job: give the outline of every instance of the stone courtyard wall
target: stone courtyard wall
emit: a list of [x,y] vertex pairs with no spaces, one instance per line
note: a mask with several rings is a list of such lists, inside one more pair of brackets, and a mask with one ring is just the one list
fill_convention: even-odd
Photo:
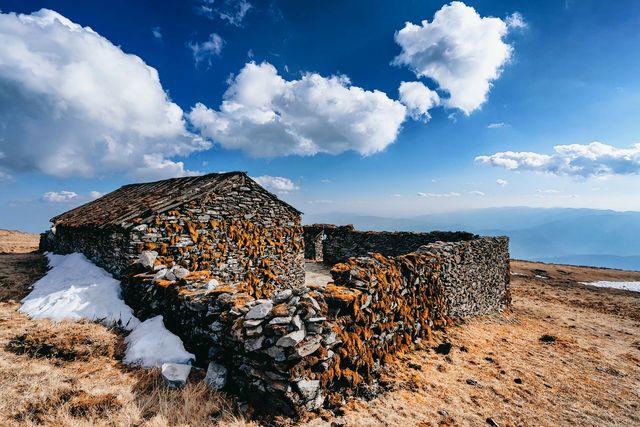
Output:
[[[420,232],[398,232],[376,231],[365,231],[355,230],[352,225],[338,226],[329,224],[304,225],[305,235],[305,240],[321,233],[325,235],[322,247],[322,256],[323,262],[329,265],[345,261],[354,256],[365,256],[371,253],[378,253],[388,256],[397,256],[415,251],[418,247],[439,241],[451,242],[471,240],[479,236],[466,232],[451,232],[437,231],[424,233]],[[307,250],[307,256],[312,255],[311,251]],[[318,251],[314,247],[313,254]]]
[[333,282],[312,288],[296,287],[279,291],[266,298],[256,298],[240,285],[211,285],[207,276],[194,275],[171,282],[154,278],[153,272],[137,274],[127,292],[134,292],[147,314],[163,314],[168,328],[183,338],[186,347],[198,355],[198,363],[205,364],[210,361],[224,365],[229,371],[229,387],[242,395],[263,411],[299,415],[306,411],[341,402],[344,393],[353,393],[359,386],[376,380],[380,367],[394,360],[395,355],[410,349],[418,340],[430,338],[433,330],[445,327],[453,316],[481,314],[506,308],[510,304],[507,238],[480,238],[475,240],[427,245],[412,253],[389,257],[377,254],[365,257],[354,257],[332,268]]

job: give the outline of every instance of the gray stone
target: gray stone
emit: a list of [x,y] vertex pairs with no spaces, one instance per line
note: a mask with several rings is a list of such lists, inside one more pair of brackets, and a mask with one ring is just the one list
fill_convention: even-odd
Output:
[[164,363],[161,368],[161,375],[166,385],[171,388],[178,388],[183,387],[186,383],[191,369],[191,365],[186,364],[168,363]]
[[276,344],[281,347],[292,347],[296,345],[300,342],[305,338],[306,334],[304,330],[297,330],[299,331],[292,332],[288,334],[283,336],[278,340]]
[[288,301],[291,297],[293,293],[291,289],[287,289],[283,291],[278,293],[274,296],[275,302],[279,304]]
[[149,269],[153,268],[153,266],[158,255],[159,254],[155,251],[143,251],[140,255],[138,260],[145,268]]
[[246,328],[254,328],[260,325],[261,325],[264,320],[265,319],[256,319],[252,320],[244,320],[243,324],[245,327]]
[[175,281],[177,279],[173,271],[172,272],[171,270],[166,273],[164,278],[167,280],[171,281]]
[[314,400],[317,396],[318,392],[320,388],[320,380],[306,380],[302,379],[296,383],[298,390],[305,401],[309,401]]
[[189,270],[185,268],[181,267],[177,267],[173,269],[173,271],[174,275],[178,278],[182,278],[186,277],[189,273]]
[[250,309],[248,313],[246,314],[245,319],[249,320],[256,319],[262,319],[267,316],[273,307],[273,303],[270,301],[266,301],[262,303],[257,305],[256,305]]
[[278,325],[287,324],[291,323],[292,319],[291,315],[286,317],[276,317],[272,318],[269,322],[270,325]]
[[168,272],[167,268],[160,270],[154,275],[154,279],[164,279]]
[[262,334],[263,328],[260,326],[259,326],[255,328],[245,329],[245,332],[248,337],[255,337]]
[[219,286],[219,282],[216,279],[212,279],[207,282],[206,286],[205,286],[207,290],[212,290]]
[[295,349],[294,355],[300,358],[305,357],[313,353],[320,348],[320,338],[312,340],[302,344]]
[[325,317],[314,317],[307,319],[307,322],[309,322],[313,323],[326,321],[328,319]]
[[256,351],[262,347],[262,344],[264,340],[264,336],[258,336],[260,337],[249,339],[247,339],[244,343],[244,347],[245,351],[250,352]]
[[210,362],[208,366],[206,375],[204,380],[206,384],[215,390],[221,390],[226,385],[227,377],[227,371],[226,367],[220,364],[214,362]]
[[304,324],[301,318],[297,315],[293,317],[292,323],[296,330],[301,330],[304,328]]
[[285,355],[284,350],[276,345],[277,346],[272,346],[263,351],[276,361],[280,362],[286,360],[286,356]]

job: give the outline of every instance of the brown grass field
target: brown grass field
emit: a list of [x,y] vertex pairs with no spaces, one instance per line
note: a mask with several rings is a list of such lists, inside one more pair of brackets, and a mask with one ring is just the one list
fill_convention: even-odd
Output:
[[[640,426],[640,293],[581,286],[577,281],[608,280],[640,281],[640,272],[563,266],[513,260],[512,311],[500,315],[464,320],[438,336],[438,343],[452,343],[449,353],[435,351],[436,343],[423,343],[413,352],[399,357],[396,364],[387,366],[382,376],[383,391],[367,399],[355,398],[338,410],[300,421],[301,425],[444,426],[526,426],[531,425]],[[127,367],[120,362],[123,352],[122,333],[95,323],[33,321],[16,311],[33,282],[45,272],[46,264],[40,254],[0,254],[0,426],[156,426],[261,425],[265,420],[250,420],[249,413],[239,410],[236,398],[210,391],[203,384],[201,370],[193,373],[190,383],[182,390],[167,390],[161,383],[158,372]],[[293,425],[292,421],[279,419],[268,422]]]

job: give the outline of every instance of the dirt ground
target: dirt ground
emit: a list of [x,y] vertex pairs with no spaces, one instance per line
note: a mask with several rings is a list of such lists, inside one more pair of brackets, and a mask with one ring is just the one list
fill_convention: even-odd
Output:
[[[318,417],[304,422],[308,426],[331,425],[375,426],[552,425],[640,425],[640,293],[590,287],[576,282],[600,280],[640,281],[640,272],[550,265],[512,261],[513,310],[500,315],[467,320],[449,328],[437,338],[451,346],[424,343],[415,351],[398,358],[398,363],[385,369],[382,380],[386,391],[369,400],[353,399],[327,421]],[[36,254],[0,255],[0,425],[129,425],[133,426],[206,425],[258,425],[238,409],[238,402],[225,394],[211,392],[201,385],[202,372],[196,372],[191,383],[184,390],[168,391],[158,380],[158,372],[128,368],[122,364],[122,336],[116,331],[91,323],[32,321],[17,312],[18,300],[28,293],[30,284],[46,270],[42,258]]]
[[7,253],[26,253],[38,250],[40,236],[37,234],[28,233],[19,231],[0,229],[0,254]]

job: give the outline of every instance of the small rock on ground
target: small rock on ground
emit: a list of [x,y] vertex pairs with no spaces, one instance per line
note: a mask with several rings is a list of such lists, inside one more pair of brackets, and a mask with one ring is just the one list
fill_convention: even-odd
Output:
[[182,387],[186,384],[188,376],[191,370],[191,365],[186,364],[168,363],[164,363],[161,368],[161,375],[166,385],[171,388],[178,388]]

